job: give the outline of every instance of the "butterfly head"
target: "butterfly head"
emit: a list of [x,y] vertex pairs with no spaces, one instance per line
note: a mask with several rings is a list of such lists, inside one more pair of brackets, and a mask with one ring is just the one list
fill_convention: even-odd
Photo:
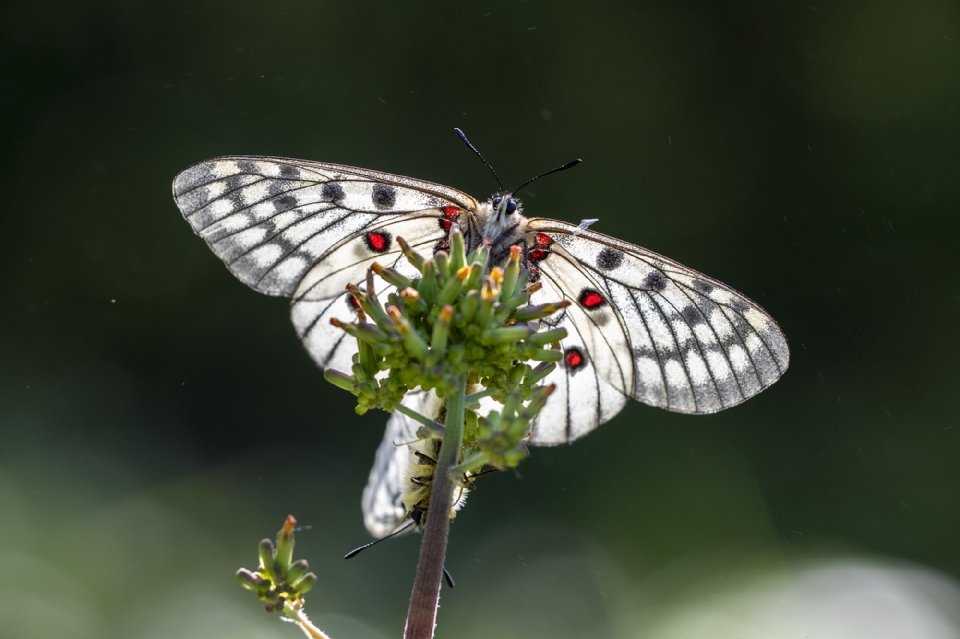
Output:
[[513,216],[519,214],[522,209],[520,201],[514,198],[513,194],[508,192],[504,192],[494,195],[490,203],[492,208],[493,214],[496,219],[501,222],[509,221]]

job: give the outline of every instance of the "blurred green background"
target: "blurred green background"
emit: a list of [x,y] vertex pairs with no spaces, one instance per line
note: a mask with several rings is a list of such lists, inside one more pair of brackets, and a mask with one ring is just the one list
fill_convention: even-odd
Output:
[[[273,535],[289,512],[301,521],[297,552],[321,576],[306,609],[335,638],[400,636],[418,547],[416,536],[393,541],[345,563],[342,554],[367,540],[358,502],[387,415],[355,416],[351,396],[325,383],[291,330],[285,301],[256,294],[234,279],[183,220],[169,194],[173,175],[196,161],[223,154],[269,154],[345,163],[438,181],[484,198],[496,188],[489,173],[453,136],[461,126],[511,186],[577,156],[585,163],[522,194],[529,215],[562,219],[601,218],[594,228],[657,251],[723,280],[763,304],[791,340],[792,366],[779,383],[742,406],[709,417],[682,416],[631,402],[617,418],[573,446],[536,450],[518,471],[485,478],[453,527],[447,564],[459,585],[443,594],[438,627],[444,637],[655,637],[683,606],[716,605],[758,579],[849,561],[928,575],[944,610],[953,605],[960,568],[960,371],[960,5],[953,0],[543,2],[322,2],[309,0],[164,2],[34,0],[0,7],[0,188],[2,192],[0,331],[0,638],[279,638],[300,633],[268,616],[232,576],[238,566],[254,567],[256,541]],[[725,636],[708,610],[703,627],[679,636]]]

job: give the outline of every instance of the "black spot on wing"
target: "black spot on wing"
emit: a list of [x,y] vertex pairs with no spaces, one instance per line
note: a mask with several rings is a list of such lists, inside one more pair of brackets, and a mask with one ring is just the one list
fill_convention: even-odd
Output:
[[623,252],[609,247],[604,247],[597,256],[597,265],[600,269],[609,271],[617,268],[622,264],[624,257]]
[[272,201],[275,211],[279,213],[285,211],[295,208],[298,204],[297,198],[291,195],[284,195],[273,200]]
[[657,292],[661,292],[668,286],[668,281],[664,274],[657,270],[653,270],[645,278],[643,282],[643,286],[645,290],[652,290]]
[[704,295],[708,295],[714,290],[714,286],[708,282],[699,278],[693,278],[693,286],[696,291]]
[[691,304],[684,307],[681,313],[682,316],[688,325],[692,327],[705,322],[705,319],[699,309],[695,306]]
[[381,210],[385,210],[393,208],[396,202],[396,188],[385,184],[374,184],[372,191],[372,200],[374,205]]
[[750,309],[749,305],[741,299],[734,297],[727,305],[739,314],[742,314],[746,312]]
[[237,166],[241,171],[245,173],[256,174],[260,174],[260,171],[257,166],[255,162],[248,160],[237,161]]
[[280,169],[280,177],[287,179],[298,179],[301,174],[299,168],[291,165],[282,165]]
[[323,184],[321,191],[321,196],[324,201],[337,201],[341,200],[346,196],[342,187],[338,182],[328,182]]
[[238,174],[236,175],[232,175],[228,177],[224,180],[225,186],[225,192],[232,193],[236,191],[242,187],[244,183],[242,175]]

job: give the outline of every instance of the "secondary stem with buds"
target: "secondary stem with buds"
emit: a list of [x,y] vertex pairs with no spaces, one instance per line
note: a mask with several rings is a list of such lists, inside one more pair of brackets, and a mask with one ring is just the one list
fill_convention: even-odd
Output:
[[406,639],[432,639],[434,631],[450,524],[450,513],[455,485],[448,471],[458,463],[461,448],[464,424],[466,392],[466,372],[457,377],[456,389],[447,399],[447,411],[443,438],[438,456],[437,464],[416,573],[412,591],[404,637]]

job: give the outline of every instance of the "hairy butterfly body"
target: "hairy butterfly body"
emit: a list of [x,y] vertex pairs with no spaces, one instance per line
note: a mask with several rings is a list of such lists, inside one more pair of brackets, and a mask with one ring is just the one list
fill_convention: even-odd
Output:
[[[790,350],[776,322],[758,305],[722,283],[650,251],[570,223],[524,216],[521,204],[511,192],[499,192],[483,203],[458,190],[426,181],[342,165],[282,158],[234,156],[210,159],[186,169],[174,179],[173,195],[186,220],[241,281],[266,294],[290,297],[292,322],[308,352],[320,367],[349,370],[356,343],[328,321],[355,313],[353,298],[344,291],[347,284],[361,284],[373,261],[412,274],[395,240],[400,236],[422,254],[446,250],[452,224],[459,224],[469,248],[488,241],[494,262],[505,260],[512,245],[522,246],[531,278],[543,284],[531,303],[568,299],[573,304],[547,322],[569,331],[562,344],[565,359],[545,381],[558,388],[532,426],[530,444],[547,445],[571,442],[618,414],[629,397],[672,411],[698,414],[715,412],[738,404],[773,384],[788,367]],[[416,439],[416,426],[399,413],[392,414],[363,498],[365,524],[374,536],[384,535],[412,517],[410,465],[423,460],[405,445]],[[429,402],[422,392],[412,403]]]

